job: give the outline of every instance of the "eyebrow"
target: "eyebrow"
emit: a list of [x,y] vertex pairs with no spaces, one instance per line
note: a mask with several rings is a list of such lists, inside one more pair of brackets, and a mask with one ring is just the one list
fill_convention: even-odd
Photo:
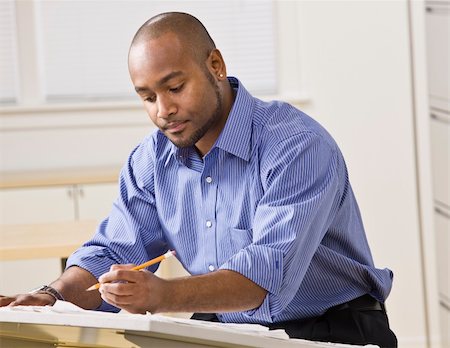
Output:
[[[157,83],[158,87],[159,86],[163,85],[172,79],[183,74],[182,71],[174,71],[161,78]],[[149,88],[136,86],[135,89],[135,90],[137,93],[144,92],[149,90]]]

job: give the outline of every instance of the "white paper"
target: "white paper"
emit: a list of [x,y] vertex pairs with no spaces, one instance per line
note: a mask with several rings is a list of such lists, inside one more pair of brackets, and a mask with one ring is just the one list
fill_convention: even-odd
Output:
[[[284,339],[289,338],[284,330],[270,330],[264,326],[256,324],[243,324],[219,323],[158,315],[146,314],[131,314],[124,311],[117,313],[110,313],[91,310],[86,310],[70,302],[57,300],[53,306],[24,306],[4,307],[0,308],[0,312],[10,312],[19,314],[19,319],[23,319],[20,313],[33,313],[49,314],[44,318],[48,321],[50,317],[52,323],[72,326],[77,325],[91,327],[103,327],[120,328],[138,330],[150,330],[152,322],[171,323],[181,324],[193,327],[205,327],[214,328],[218,330],[245,333],[254,335]],[[32,317],[30,322],[35,322]],[[131,321],[134,324],[130,325]]]

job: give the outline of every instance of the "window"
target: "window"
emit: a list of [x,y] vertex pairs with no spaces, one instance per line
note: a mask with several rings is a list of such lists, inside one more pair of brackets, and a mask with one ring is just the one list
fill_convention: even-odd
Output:
[[13,0],[4,0],[0,2],[0,82],[0,104],[13,103],[16,101],[17,75],[16,39],[15,20],[15,4]]
[[273,94],[277,92],[275,49],[275,19],[272,1],[246,1],[242,0],[224,1],[94,1],[37,1],[36,6],[36,29],[41,90],[46,101],[86,100],[135,98],[135,94],[128,76],[127,65],[128,48],[134,34],[141,24],[154,15],[165,11],[178,11],[191,13],[203,22],[221,51],[227,64],[228,74],[240,78],[248,89],[256,94]]

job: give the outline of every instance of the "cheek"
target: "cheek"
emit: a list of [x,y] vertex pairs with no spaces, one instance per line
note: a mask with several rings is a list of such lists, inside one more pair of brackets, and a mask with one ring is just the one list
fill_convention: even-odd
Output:
[[192,114],[196,115],[198,119],[201,118],[209,114],[210,114],[211,110],[215,108],[215,95],[211,93],[209,89],[204,89],[200,92],[191,94],[187,99],[185,105],[184,103],[184,108]]

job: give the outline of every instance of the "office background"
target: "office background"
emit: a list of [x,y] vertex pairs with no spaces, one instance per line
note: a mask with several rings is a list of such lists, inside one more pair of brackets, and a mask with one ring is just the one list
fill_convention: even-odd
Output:
[[[98,221],[106,215],[117,191],[115,179],[129,152],[153,128],[127,77],[126,54],[133,34],[146,19],[161,11],[182,10],[198,16],[210,31],[228,64],[228,74],[238,76],[252,92],[263,99],[281,99],[291,102],[323,124],[335,138],[346,158],[352,184],[359,203],[377,268],[389,267],[395,272],[394,287],[387,303],[391,324],[399,339],[400,347],[448,347],[450,304],[448,269],[450,201],[448,192],[449,140],[449,2],[412,0],[363,1],[61,1],[0,0],[0,242],[5,243],[4,233],[24,227],[53,228],[62,236],[72,230],[61,223]],[[59,259],[37,255],[15,260],[0,255],[0,293],[22,291],[52,280],[61,270]],[[181,271],[175,264],[164,271],[168,277]]]

